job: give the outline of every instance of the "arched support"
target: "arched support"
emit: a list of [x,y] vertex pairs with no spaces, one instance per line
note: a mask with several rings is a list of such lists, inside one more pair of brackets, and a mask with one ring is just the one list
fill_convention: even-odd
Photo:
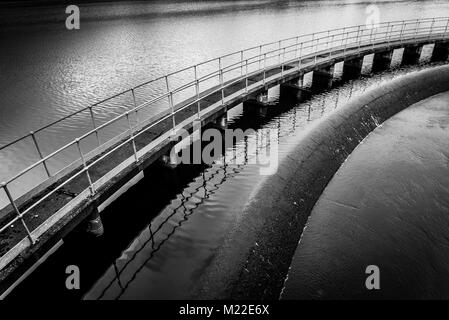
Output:
[[435,43],[431,59],[431,62],[447,61],[449,56],[449,44],[447,43]]
[[412,46],[406,46],[404,49],[403,54],[402,61],[401,65],[405,66],[406,65],[412,65],[418,63],[421,55],[422,47],[423,46],[414,45],[410,45]]
[[380,72],[390,68],[392,58],[393,54],[393,50],[387,50],[389,51],[378,52],[374,54],[372,68],[372,72]]
[[332,84],[334,68],[334,64],[329,66],[317,69],[313,71],[312,86],[312,91],[315,91],[314,92],[329,88]]
[[343,81],[355,79],[361,76],[363,61],[363,57],[359,58],[345,60],[343,66],[343,70],[342,79]]

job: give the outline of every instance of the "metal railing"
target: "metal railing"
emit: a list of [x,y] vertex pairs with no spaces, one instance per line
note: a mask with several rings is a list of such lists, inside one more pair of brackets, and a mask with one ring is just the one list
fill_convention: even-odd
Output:
[[[119,149],[128,144],[132,145],[133,159],[137,163],[144,153],[136,147],[136,139],[144,133],[165,121],[170,121],[170,128],[165,131],[175,130],[182,125],[184,120],[178,122],[175,117],[192,105],[197,104],[196,112],[191,117],[200,118],[204,112],[200,103],[204,97],[220,92],[221,96],[219,103],[223,104],[240,94],[246,93],[275,77],[281,77],[298,71],[303,67],[316,64],[322,61],[351,54],[393,44],[444,39],[449,37],[449,17],[385,22],[371,29],[363,25],[342,28],[293,37],[245,49],[197,64],[144,83],[77,111],[7,144],[0,148],[0,153],[26,140],[31,141],[39,160],[15,174],[0,185],[16,216],[0,228],[0,234],[19,220],[23,226],[30,243],[33,244],[39,235],[35,235],[23,218],[28,215],[40,204],[75,179],[84,174],[88,184],[88,191],[92,196],[103,182],[99,178],[95,182],[91,175],[92,167]],[[11,191],[10,186],[26,174],[39,168],[44,169],[46,177],[37,184],[52,183],[71,172],[75,173],[23,210],[19,210],[18,199],[26,190],[20,194]],[[39,142],[39,135],[46,130],[53,130],[65,120],[78,118],[89,121],[91,128],[69,143],[45,155]],[[103,123],[95,113],[108,104],[119,105],[122,101],[129,106],[124,112]],[[63,154],[70,154],[69,165],[51,167],[51,160]],[[244,87],[227,95],[225,89],[243,81]],[[249,79],[256,75],[261,75],[263,79],[250,85]],[[270,76],[269,71],[277,68],[278,73]],[[103,132],[110,138],[102,139]],[[86,143],[90,150],[85,151]]]

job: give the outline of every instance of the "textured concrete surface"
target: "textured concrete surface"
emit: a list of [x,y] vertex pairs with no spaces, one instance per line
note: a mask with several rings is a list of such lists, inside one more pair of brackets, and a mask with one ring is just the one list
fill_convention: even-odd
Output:
[[330,180],[348,156],[360,142],[381,123],[398,112],[419,101],[436,94],[449,90],[449,66],[442,66],[408,75],[368,92],[322,119],[301,139],[292,151],[280,164],[277,173],[264,179],[255,189],[244,210],[241,220],[236,223],[233,230],[211,263],[209,268],[192,294],[194,298],[220,299],[224,298],[243,299],[278,299],[293,255],[310,212]]

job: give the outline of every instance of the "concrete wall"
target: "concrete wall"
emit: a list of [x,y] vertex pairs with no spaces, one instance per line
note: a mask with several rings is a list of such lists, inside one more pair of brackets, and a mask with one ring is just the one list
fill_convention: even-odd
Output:
[[301,234],[311,210],[332,177],[347,157],[364,138],[381,123],[400,111],[417,102],[439,93],[449,91],[449,66],[441,66],[407,75],[368,92],[322,119],[299,141],[290,154],[283,159],[276,174],[265,178],[255,191],[244,210],[241,221],[238,221],[232,234],[228,237],[200,282],[193,297],[197,298],[275,299],[279,297],[287,271]]

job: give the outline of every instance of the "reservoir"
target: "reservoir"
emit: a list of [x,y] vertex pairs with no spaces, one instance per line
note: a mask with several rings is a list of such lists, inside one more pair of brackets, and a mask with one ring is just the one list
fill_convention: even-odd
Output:
[[[223,54],[292,36],[352,25],[365,24],[368,2],[355,0],[319,1],[169,1],[97,3],[81,5],[81,30],[71,31],[66,30],[64,7],[25,8],[20,18],[9,15],[7,7],[0,14],[0,37],[6,45],[0,53],[0,182],[37,160],[31,140],[1,151],[1,146],[31,131],[114,94],[149,80]],[[312,126],[323,117],[368,91],[392,80],[437,65],[423,60],[429,59],[429,45],[424,45],[419,65],[399,67],[401,57],[396,50],[392,56],[392,70],[370,75],[366,58],[361,78],[341,83],[342,62],[335,65],[333,86],[301,102],[279,101],[279,87],[269,88],[268,97],[273,104],[256,112],[248,112],[241,104],[226,112],[227,128],[255,129],[255,134],[240,140],[216,156],[212,165],[183,165],[173,168],[158,162],[145,171],[145,176],[102,212],[105,234],[98,238],[89,237],[81,226],[68,235],[58,244],[59,248],[6,298],[25,299],[30,297],[80,299],[193,299],[200,282],[227,236],[239,225],[244,207],[250,201],[262,179],[259,165],[251,161],[261,151],[253,147],[259,133],[265,129],[276,130],[280,161],[285,158]],[[377,264],[385,272],[383,297],[448,297],[445,287],[446,249],[447,175],[447,103],[449,96],[445,93],[422,102],[399,114],[375,130],[349,158],[331,182],[310,217],[307,228],[297,249],[283,295],[295,294],[298,287],[303,298],[327,298],[341,295],[340,288],[331,286],[334,269],[341,283],[358,271],[364,279],[364,264]],[[449,4],[445,1],[375,1],[382,21],[409,19],[449,15]],[[90,119],[81,115],[62,122],[37,137],[44,155],[74,139],[90,127]],[[94,110],[100,125],[131,108],[127,102],[117,101]],[[79,266],[82,276],[81,290],[68,291],[65,286],[65,268],[70,265]],[[34,171],[22,177],[21,183],[28,187],[45,176],[45,172]],[[344,295],[366,298],[366,293],[349,280]],[[67,159],[63,156],[52,160],[48,165],[55,170],[64,166]],[[161,92],[140,92],[136,98],[141,103]],[[14,197],[24,192],[19,182],[12,190]],[[233,157],[244,158],[243,162],[233,163]],[[7,202],[0,194],[0,209]],[[383,246],[378,256],[371,254]],[[402,280],[388,288],[398,277]],[[161,112],[156,106],[154,114]]]

